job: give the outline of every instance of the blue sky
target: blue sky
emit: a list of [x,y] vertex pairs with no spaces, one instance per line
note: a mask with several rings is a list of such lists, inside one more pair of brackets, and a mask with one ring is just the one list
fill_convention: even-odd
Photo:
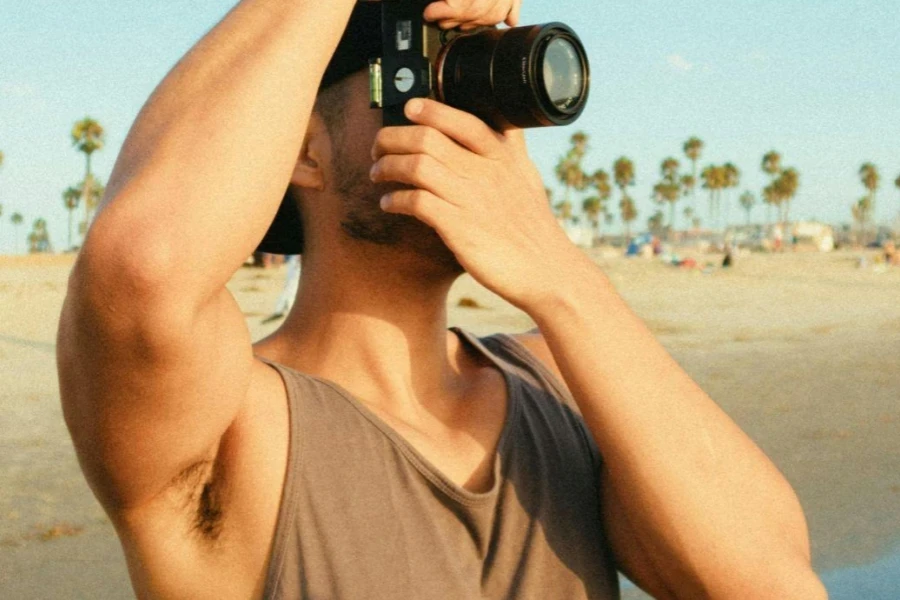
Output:
[[[801,172],[801,186],[791,216],[836,222],[849,221],[851,203],[865,193],[856,174],[863,161],[875,162],[882,175],[876,218],[885,223],[900,214],[900,193],[893,184],[900,172],[900,5],[897,0],[748,0],[744,2],[699,0],[525,0],[522,22],[566,21],[577,30],[588,48],[593,67],[592,100],[577,126],[592,137],[585,167],[610,169],[617,156],[628,155],[637,164],[637,185],[633,191],[643,224],[656,208],[649,197],[662,159],[670,154],[683,159],[681,144],[693,134],[707,142],[701,164],[733,162],[743,171],[741,188],[758,192],[767,182],[759,167],[761,155],[773,148]],[[83,158],[72,149],[68,136],[73,122],[87,114],[99,120],[107,130],[107,147],[95,155],[95,171],[105,181],[130,125],[148,95],[177,59],[234,4],[234,0],[92,0],[0,0],[2,55],[0,62],[0,148],[7,158],[0,172],[0,252],[13,250],[12,212],[22,212],[28,225],[40,215],[50,222],[52,239],[59,249],[66,242],[66,214],[61,202],[61,192],[82,177]],[[532,155],[550,183],[554,163],[565,150],[572,127],[530,132]],[[729,211],[732,222],[744,218],[735,206]],[[19,248],[24,248],[25,225],[19,232]],[[765,212],[757,207],[753,217],[762,221]],[[705,198],[701,195],[700,213],[705,216]]]

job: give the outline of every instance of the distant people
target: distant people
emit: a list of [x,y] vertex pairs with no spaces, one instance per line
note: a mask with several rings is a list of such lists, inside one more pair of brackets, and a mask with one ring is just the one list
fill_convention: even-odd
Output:
[[900,252],[897,251],[894,241],[889,241],[884,244],[883,251],[886,265],[900,266]]
[[264,323],[275,321],[285,316],[291,310],[298,291],[301,268],[300,255],[291,255],[284,260],[288,268],[283,289],[276,303],[274,313],[265,319]]
[[728,243],[725,247],[725,255],[722,264],[722,268],[729,268],[733,266],[734,260],[734,251],[733,247]]
[[773,230],[773,236],[774,244],[773,248],[775,252],[780,252],[783,247],[783,231],[780,225],[776,225]]

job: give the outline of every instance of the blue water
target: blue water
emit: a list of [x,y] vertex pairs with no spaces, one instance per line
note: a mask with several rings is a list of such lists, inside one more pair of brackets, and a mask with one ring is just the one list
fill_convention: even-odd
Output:
[[893,552],[874,563],[857,567],[842,568],[821,574],[821,578],[829,592],[830,600],[900,600],[900,545]]

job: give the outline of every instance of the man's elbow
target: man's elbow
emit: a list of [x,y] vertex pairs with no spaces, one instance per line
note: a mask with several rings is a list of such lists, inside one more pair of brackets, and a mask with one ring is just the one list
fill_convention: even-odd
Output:
[[122,298],[137,300],[157,295],[171,277],[177,260],[176,254],[163,236],[155,235],[149,228],[134,230],[122,224],[113,223],[103,219],[102,215],[92,227],[70,278],[69,293],[77,293],[86,298],[102,298],[105,302]]
[[793,569],[783,575],[775,585],[773,590],[760,598],[775,600],[828,600],[828,593],[820,579],[810,566]]
[[745,584],[740,587],[740,591],[732,589],[723,594],[715,594],[714,597],[729,598],[740,598],[748,600],[827,600],[828,594],[820,579],[806,560],[793,562],[781,560],[777,563],[770,562],[768,566],[760,569],[756,574],[745,579]]

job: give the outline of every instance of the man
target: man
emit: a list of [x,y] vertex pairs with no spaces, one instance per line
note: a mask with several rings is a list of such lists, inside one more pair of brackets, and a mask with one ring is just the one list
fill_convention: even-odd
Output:
[[[142,110],[119,157],[105,200],[72,275],[59,333],[59,370],[65,413],[86,477],[118,530],[137,595],[142,598],[617,598],[616,567],[659,598],[824,598],[810,564],[805,518],[789,485],[747,437],[679,368],[622,302],[602,273],[568,241],[555,223],[520,131],[496,133],[474,117],[432,101],[411,101],[405,109],[414,126],[380,129],[381,113],[368,108],[364,69],[339,77],[325,71],[354,6],[353,0],[244,0],[173,69]],[[287,186],[302,215],[304,266],[297,302],[280,331],[252,347],[244,318],[224,285],[265,235]],[[534,318],[542,334],[477,339],[446,325],[446,294],[463,270]],[[518,0],[449,0],[428,5],[425,15],[445,27],[518,22]]]

